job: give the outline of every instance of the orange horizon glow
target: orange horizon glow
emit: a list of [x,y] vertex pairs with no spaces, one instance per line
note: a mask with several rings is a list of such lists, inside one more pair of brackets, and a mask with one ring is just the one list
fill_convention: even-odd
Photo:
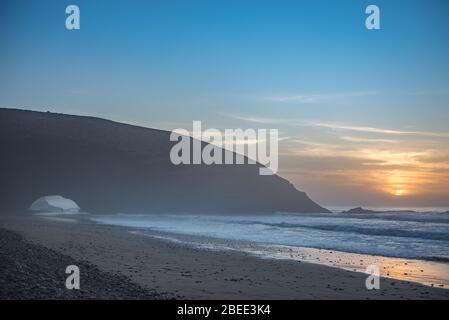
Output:
[[[312,185],[315,179],[321,183],[326,183],[327,190],[334,186],[337,194],[340,187],[350,191],[354,190],[355,194],[371,195],[373,199],[381,199],[381,201],[413,201],[418,197],[422,199],[437,197],[444,197],[445,192],[449,195],[449,139],[442,137],[433,138],[417,136],[410,137],[393,135],[372,136],[369,132],[353,137],[342,135],[337,131],[328,132],[324,143],[322,137],[313,140],[303,139],[296,139],[287,152],[283,152],[283,156],[291,156],[309,165],[301,169],[301,173],[309,175]],[[301,182],[301,176],[297,175],[297,181]],[[316,188],[318,196],[320,190]]]

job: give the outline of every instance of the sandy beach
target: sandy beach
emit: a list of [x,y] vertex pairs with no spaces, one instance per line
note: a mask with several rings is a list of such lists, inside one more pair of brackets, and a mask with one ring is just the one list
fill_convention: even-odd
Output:
[[[116,286],[119,281],[130,281],[129,285],[148,291],[140,296],[149,299],[177,298],[182,299],[449,299],[449,290],[430,287],[409,282],[381,278],[381,290],[367,290],[365,286],[366,273],[354,272],[307,262],[259,258],[241,252],[206,250],[134,233],[132,228],[112,226],[97,224],[81,216],[51,219],[24,214],[19,215],[4,215],[0,217],[0,228],[16,232],[30,246],[27,250],[38,250],[32,248],[46,248],[57,254],[83,263],[82,268],[87,265],[97,269],[99,273],[120,278],[102,285]],[[81,279],[81,292],[85,287],[90,290],[89,298],[105,299],[109,297],[96,291],[98,287],[89,283],[90,279]],[[126,290],[113,296],[127,299]],[[43,277],[38,285],[44,287],[48,284]],[[5,271],[0,277],[12,277]],[[60,295],[48,298],[67,298]]]

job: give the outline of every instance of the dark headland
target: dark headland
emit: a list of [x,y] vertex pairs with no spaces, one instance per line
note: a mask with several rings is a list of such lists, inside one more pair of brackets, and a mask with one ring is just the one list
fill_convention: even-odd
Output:
[[169,141],[170,132],[134,126],[97,118],[11,109],[0,109],[0,174],[1,178],[0,193],[0,212],[23,211],[36,199],[42,196],[56,194],[75,200],[83,210],[90,212],[109,213],[119,212],[128,213],[142,213],[158,211],[208,213],[293,212],[330,212],[314,202],[303,192],[298,191],[292,184],[277,175],[269,176],[259,176],[259,165],[173,165],[169,157],[171,148],[175,142]]

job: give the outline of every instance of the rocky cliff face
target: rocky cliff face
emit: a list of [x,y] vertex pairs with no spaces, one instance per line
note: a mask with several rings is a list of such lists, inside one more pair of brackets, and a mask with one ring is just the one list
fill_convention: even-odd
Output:
[[169,158],[170,150],[174,143],[169,140],[170,132],[122,124],[97,118],[8,109],[0,109],[0,211],[23,211],[36,199],[44,195],[57,194],[75,200],[84,211],[112,213],[116,212],[131,213],[171,212],[248,213],[283,211],[288,212],[329,212],[314,202],[304,193],[297,190],[286,180],[277,176],[259,176],[259,165],[173,165]]

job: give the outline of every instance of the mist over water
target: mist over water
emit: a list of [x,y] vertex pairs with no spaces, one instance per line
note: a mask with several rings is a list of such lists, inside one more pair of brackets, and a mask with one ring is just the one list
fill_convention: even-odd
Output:
[[101,223],[186,235],[201,236],[228,240],[249,241],[257,244],[315,248],[370,255],[449,262],[449,215],[440,213],[408,213],[356,214],[280,214],[270,215],[211,215],[177,214],[133,215],[124,214],[96,216],[92,219]]

